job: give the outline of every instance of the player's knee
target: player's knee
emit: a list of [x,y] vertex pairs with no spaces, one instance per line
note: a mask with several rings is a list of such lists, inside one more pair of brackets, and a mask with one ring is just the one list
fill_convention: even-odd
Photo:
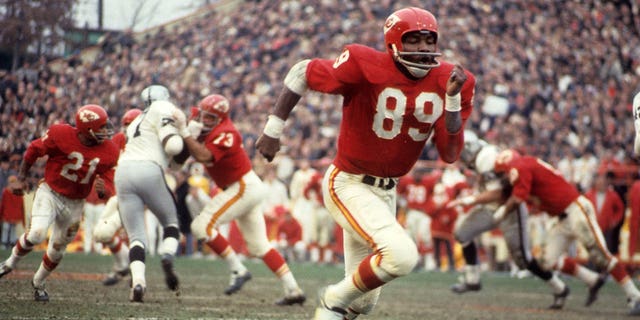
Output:
[[94,241],[105,244],[110,242],[111,240],[114,236],[117,230],[116,228],[109,224],[105,221],[99,223],[94,230],[93,235],[93,237]]
[[46,240],[47,234],[47,228],[33,228],[28,231],[26,238],[27,241],[34,245],[37,245],[44,242]]
[[609,266],[610,260],[609,256],[599,248],[597,247],[593,247],[595,248],[589,248],[588,251],[589,255],[589,259],[598,270],[608,270]]
[[259,241],[246,239],[247,250],[249,254],[255,257],[263,257],[268,251],[272,249],[272,247],[266,238],[263,240]]
[[466,232],[465,232],[463,228],[458,229],[454,230],[453,234],[456,241],[460,243],[466,243],[470,242],[473,238],[471,235]]
[[207,234],[206,229],[207,223],[205,223],[199,218],[203,216],[202,215],[198,215],[192,222],[190,226],[193,236],[198,240],[202,240],[207,238]]
[[544,270],[554,270],[554,269],[558,263],[559,259],[555,259],[548,257],[543,257],[540,262],[540,267]]
[[413,270],[419,259],[419,256],[417,248],[414,242],[407,236],[403,235],[402,237],[398,237],[392,242],[386,245],[386,247],[382,251],[383,257],[381,267],[390,274],[398,276],[403,276],[408,274]]
[[53,248],[48,248],[46,252],[47,252],[47,255],[52,262],[58,262],[62,260],[63,255],[67,245],[63,246],[59,245],[61,246],[54,245]]

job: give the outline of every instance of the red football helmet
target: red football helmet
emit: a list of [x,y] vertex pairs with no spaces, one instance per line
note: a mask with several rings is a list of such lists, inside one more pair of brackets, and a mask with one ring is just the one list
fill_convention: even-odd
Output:
[[223,95],[213,94],[205,97],[198,103],[199,115],[199,121],[203,124],[202,135],[209,133],[214,128],[223,120],[228,117],[230,107],[230,103]]
[[107,113],[100,105],[90,104],[79,108],[75,115],[76,127],[81,133],[93,139],[97,142],[100,143],[105,140],[110,139],[113,134],[113,127],[109,121]]
[[[442,54],[435,52],[410,52],[404,51],[403,44],[403,37],[407,34],[412,32],[429,33],[434,35],[437,42],[438,34],[438,26],[437,21],[434,15],[426,10],[414,7],[410,7],[396,11],[387,18],[384,25],[384,39],[387,50],[394,60],[402,64],[415,76],[422,77],[432,68],[439,66],[440,64],[435,58]],[[411,61],[405,58],[412,58]]]
[[494,173],[502,173],[508,171],[511,163],[521,157],[521,156],[518,152],[512,149],[507,149],[502,151],[496,156],[494,168]]
[[132,109],[128,111],[122,116],[121,123],[121,125],[124,127],[128,126],[137,117],[142,113],[142,110],[138,109]]

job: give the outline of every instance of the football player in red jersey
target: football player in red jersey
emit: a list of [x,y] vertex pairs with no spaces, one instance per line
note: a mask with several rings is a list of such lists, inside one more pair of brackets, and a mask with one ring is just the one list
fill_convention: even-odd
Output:
[[630,308],[629,315],[640,316],[640,293],[620,262],[607,249],[602,232],[598,224],[595,210],[591,202],[577,190],[575,186],[565,180],[557,170],[547,163],[535,157],[521,155],[515,151],[507,149],[499,153],[496,158],[493,170],[498,174],[502,174],[507,177],[512,188],[509,196],[505,203],[496,210],[494,217],[495,221],[500,221],[517,206],[524,202],[536,207],[545,212],[554,218],[553,223],[548,232],[542,267],[547,270],[555,269],[569,275],[575,276],[588,283],[585,268],[576,263],[574,259],[565,255],[574,239],[580,242],[587,251],[590,260],[598,269],[607,271],[621,287],[627,296]]
[[[130,272],[129,267],[129,250],[128,246],[118,234],[122,227],[122,222],[118,211],[117,196],[113,195],[107,202],[101,214],[98,224],[94,230],[93,238],[97,242],[102,243],[104,247],[108,247],[111,252],[114,259],[113,270],[103,281],[103,284],[108,286],[117,284],[123,277],[128,276]],[[126,140],[125,130],[134,119],[142,113],[142,110],[135,108],[129,110],[122,116],[121,123],[121,131],[117,133],[113,136],[112,140],[122,152],[125,148]]]
[[[543,269],[538,261],[531,251],[527,223],[529,216],[529,211],[525,203],[514,207],[514,212],[510,212],[502,221],[494,221],[493,214],[505,200],[498,196],[503,194],[503,189],[509,191],[508,182],[496,176],[493,170],[496,157],[500,151],[498,147],[478,138],[473,131],[465,131],[465,145],[461,154],[461,162],[469,169],[474,171],[478,179],[476,186],[478,193],[461,197],[449,203],[449,207],[458,206],[470,209],[468,213],[462,215],[456,222],[454,230],[454,236],[461,245],[465,262],[464,271],[458,282],[451,287],[452,292],[459,294],[472,291],[480,291],[482,287],[480,279],[481,275],[475,239],[484,232],[498,229],[502,234],[513,262],[521,269],[525,269],[542,280],[553,290],[553,302],[548,308],[555,310],[563,308],[570,290],[555,272]],[[605,280],[605,276],[599,276],[594,272],[583,270],[589,289],[586,305],[590,305],[597,299],[597,295]],[[491,203],[485,199],[497,199]]]
[[[251,274],[239,259],[225,237],[217,231],[218,226],[235,220],[247,244],[249,254],[261,258],[270,270],[280,278],[286,295],[275,303],[279,305],[303,304],[306,298],[281,254],[271,246],[266,232],[265,219],[259,207],[267,192],[266,186],[252,169],[251,162],[242,144],[242,137],[228,115],[230,107],[229,102],[224,96],[213,94],[202,99],[198,105],[198,121],[191,120],[187,127],[184,112],[179,111],[175,113],[176,124],[191,155],[199,162],[203,163],[209,175],[221,190],[205,206],[200,214],[192,220],[191,229],[197,240],[203,240],[211,249],[228,262],[231,273],[230,285],[224,292],[229,295],[241,289],[245,282],[251,279]],[[203,128],[199,134],[194,127],[194,123],[199,123],[196,128]]]
[[45,167],[44,182],[40,183],[35,195],[29,230],[19,238],[18,242],[13,248],[11,256],[0,264],[0,278],[13,270],[21,258],[33,250],[34,246],[46,240],[48,227],[53,225],[52,232],[48,246],[41,263],[32,280],[32,285],[35,291],[34,297],[36,301],[49,301],[49,296],[45,288],[45,280],[61,261],[67,244],[73,240],[80,225],[84,203],[94,183],[99,195],[114,194],[113,185],[114,168],[117,162],[119,153],[118,147],[110,140],[113,131],[106,112],[103,108],[97,105],[84,105],[75,114],[75,127],[67,124],[55,124],[50,127],[45,135],[31,142],[25,153],[18,177],[21,191],[25,188],[25,180],[30,169],[38,158],[48,156]]
[[346,277],[338,283],[327,287],[321,295],[321,302],[316,311],[315,319],[335,319],[352,318],[361,313],[369,313],[374,308],[382,286],[393,279],[411,273],[419,258],[415,243],[396,220],[396,184],[399,177],[404,175],[414,166],[430,136],[443,162],[452,163],[458,159],[464,140],[463,127],[472,110],[475,81],[474,76],[459,65],[441,61],[437,57],[438,25],[435,17],[427,10],[412,7],[396,11],[387,18],[383,28],[386,53],[358,44],[347,45],[336,59],[314,59],[300,61],[291,68],[284,80],[285,87],[276,102],[274,113],[269,117],[262,134],[256,142],[257,150],[270,162],[280,148],[280,138],[283,133],[285,121],[306,90],[343,95],[342,118],[337,145],[337,155],[325,175],[323,189],[325,205],[338,224],[344,229],[345,263]]

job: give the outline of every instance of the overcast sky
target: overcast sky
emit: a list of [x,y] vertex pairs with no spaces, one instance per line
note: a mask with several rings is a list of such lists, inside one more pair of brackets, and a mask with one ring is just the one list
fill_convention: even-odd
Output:
[[[142,9],[140,14],[134,27],[134,31],[140,31],[181,17],[191,13],[205,2],[204,0],[103,0],[104,11],[103,20],[103,28],[109,30],[121,30],[130,27],[134,19],[134,11],[142,4]],[[81,27],[88,23],[89,28],[98,28],[98,0],[78,0],[78,3],[74,9],[74,19],[76,22],[76,26]]]

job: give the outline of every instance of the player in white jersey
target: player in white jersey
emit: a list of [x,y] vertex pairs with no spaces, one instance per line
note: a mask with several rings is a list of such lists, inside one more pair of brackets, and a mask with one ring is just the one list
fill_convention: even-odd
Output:
[[148,246],[145,228],[144,215],[145,205],[156,215],[163,228],[163,239],[159,250],[166,283],[170,290],[178,292],[179,288],[178,279],[173,269],[173,260],[179,244],[179,234],[176,203],[172,193],[165,180],[164,170],[171,164],[184,163],[189,155],[177,130],[173,125],[174,121],[172,115],[178,108],[167,100],[169,96],[167,89],[161,86],[151,86],[142,91],[141,96],[143,100],[153,96],[164,98],[152,102],[130,125],[126,130],[127,142],[125,151],[121,154],[115,176],[115,182],[121,218],[130,241],[129,248],[130,267],[132,279],[132,286],[129,299],[134,302],[142,302],[146,288],[145,271],[145,250]]

